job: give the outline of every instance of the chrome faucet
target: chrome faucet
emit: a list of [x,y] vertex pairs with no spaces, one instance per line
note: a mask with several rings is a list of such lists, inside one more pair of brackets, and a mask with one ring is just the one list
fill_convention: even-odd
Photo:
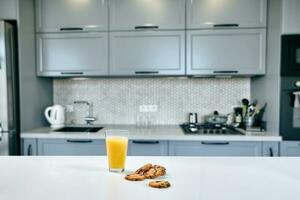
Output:
[[87,125],[91,125],[96,119],[96,117],[93,117],[93,103],[87,102],[89,101],[74,101],[74,104],[83,104],[87,105],[87,116],[83,119],[85,120]]

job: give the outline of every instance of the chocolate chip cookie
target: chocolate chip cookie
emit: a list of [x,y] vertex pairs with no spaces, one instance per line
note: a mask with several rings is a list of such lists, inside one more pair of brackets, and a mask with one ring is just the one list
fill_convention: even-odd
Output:
[[125,178],[126,180],[131,181],[143,181],[145,178],[145,176],[138,174],[128,174],[130,175],[126,175]]
[[162,166],[158,165],[153,165],[155,166],[152,166],[149,170],[144,173],[145,178],[148,179],[153,179],[158,177],[163,176],[166,174],[166,168]]
[[155,188],[161,188],[159,189],[163,188],[167,188],[171,186],[171,185],[168,181],[164,181],[160,180],[161,181],[153,181],[149,182],[149,186]]
[[144,175],[148,170],[152,168],[153,165],[149,163],[147,164],[146,164],[137,170],[136,169],[135,174]]

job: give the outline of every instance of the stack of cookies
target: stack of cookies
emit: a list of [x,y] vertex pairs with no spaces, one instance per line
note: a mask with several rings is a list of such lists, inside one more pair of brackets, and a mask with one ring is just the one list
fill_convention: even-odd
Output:
[[[125,179],[129,181],[142,181],[146,179],[154,179],[158,177],[166,175],[166,168],[162,166],[158,165],[153,165],[149,163],[148,163],[137,170],[133,173],[125,176]],[[149,182],[149,186],[151,187],[158,188],[167,188],[171,186],[169,182],[167,181],[160,180],[158,181],[153,181]]]

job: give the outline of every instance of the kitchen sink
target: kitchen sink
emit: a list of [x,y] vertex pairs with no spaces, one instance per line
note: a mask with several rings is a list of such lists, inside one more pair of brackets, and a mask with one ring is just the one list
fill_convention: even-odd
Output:
[[104,128],[102,127],[66,127],[62,128],[54,131],[57,132],[90,132],[94,133],[92,132],[97,132],[102,129]]

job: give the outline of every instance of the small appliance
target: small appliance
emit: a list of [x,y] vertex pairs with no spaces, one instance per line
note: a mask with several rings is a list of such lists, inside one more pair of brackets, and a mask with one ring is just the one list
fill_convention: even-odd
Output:
[[192,124],[197,124],[198,122],[198,118],[197,113],[189,113],[189,123]]
[[55,106],[48,107],[46,108],[45,113],[44,113],[47,120],[51,125],[51,128],[54,129],[59,129],[64,127],[65,123],[65,108],[63,106],[59,105],[53,105]]

